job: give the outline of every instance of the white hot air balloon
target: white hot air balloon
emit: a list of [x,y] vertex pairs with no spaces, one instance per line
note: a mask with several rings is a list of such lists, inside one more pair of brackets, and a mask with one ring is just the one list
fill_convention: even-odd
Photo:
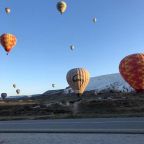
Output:
[[94,24],[95,23],[96,23],[97,20],[95,16],[93,19]]
[[74,45],[70,45],[70,49],[73,51],[75,48],[75,46]]
[[5,8],[5,11],[8,15],[11,11],[11,9],[9,8]]

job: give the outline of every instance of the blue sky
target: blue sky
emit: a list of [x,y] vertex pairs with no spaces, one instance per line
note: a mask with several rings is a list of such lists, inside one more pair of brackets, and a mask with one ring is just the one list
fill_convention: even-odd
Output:
[[[83,67],[90,71],[91,77],[118,72],[118,68],[120,60],[127,55],[139,52],[143,52],[144,48],[144,8],[143,10],[144,0],[92,0],[88,1],[80,0],[65,0],[68,6],[67,11],[62,15],[60,15],[56,8],[57,0],[2,0],[0,6],[0,34],[7,33],[15,34],[18,40],[16,45],[7,57],[4,48],[0,47],[0,84],[1,92],[6,92],[10,95],[16,95],[15,90],[12,86],[13,82],[17,84],[17,88],[21,88],[21,94],[36,94],[45,92],[47,90],[52,89],[51,84],[56,83],[56,89],[64,88],[68,85],[66,81],[66,75],[69,70],[76,67]],[[11,13],[7,16],[4,10],[6,6],[11,8]],[[75,49],[73,52],[68,48],[71,44],[75,45]],[[92,21],[93,17],[97,18],[96,25]]]

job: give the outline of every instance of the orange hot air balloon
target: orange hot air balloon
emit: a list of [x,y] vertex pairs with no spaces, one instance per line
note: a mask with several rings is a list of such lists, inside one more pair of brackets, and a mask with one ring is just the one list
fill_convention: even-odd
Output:
[[7,55],[16,44],[17,39],[16,38],[14,35],[10,34],[2,34],[0,38],[1,45],[2,45],[7,53]]
[[89,73],[86,69],[82,68],[75,68],[71,70],[67,73],[67,74],[66,78],[68,83],[70,86],[78,96],[81,96],[83,93],[89,82],[89,78],[90,74]]
[[123,78],[129,83],[131,87],[135,89],[137,92],[141,92],[144,91],[144,54],[142,53],[136,53],[138,54],[133,54],[125,57],[120,63],[119,68],[119,70]]

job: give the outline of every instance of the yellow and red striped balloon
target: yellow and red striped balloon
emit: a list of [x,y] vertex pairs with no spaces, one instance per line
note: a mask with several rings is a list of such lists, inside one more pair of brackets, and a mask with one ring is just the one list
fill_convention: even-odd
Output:
[[82,68],[75,68],[71,70],[67,73],[66,79],[67,77],[67,81],[70,86],[74,91],[76,93],[79,95],[83,95],[82,94],[84,91],[89,82],[89,79],[90,75],[88,71],[86,69]]
[[133,88],[138,92],[144,91],[144,54],[142,53],[136,53],[138,54],[133,54],[125,57],[120,63],[119,68],[119,70],[123,78],[129,83],[132,88]]
[[11,50],[16,44],[17,40],[15,36],[11,34],[5,33],[6,34],[2,34],[0,38],[1,45],[4,47],[5,51],[9,53]]

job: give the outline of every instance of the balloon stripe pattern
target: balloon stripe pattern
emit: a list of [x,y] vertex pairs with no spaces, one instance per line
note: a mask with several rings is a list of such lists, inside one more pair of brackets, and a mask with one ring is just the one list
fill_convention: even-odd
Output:
[[138,92],[144,91],[144,54],[142,53],[137,53],[139,54],[134,54],[127,56],[121,61],[119,66],[119,70],[122,76],[131,86],[133,88]]
[[10,52],[11,49],[16,45],[16,41],[17,41],[15,36],[11,34],[4,34],[2,35],[1,36],[0,41],[2,46],[4,47],[5,51]]
[[75,68],[71,70],[67,73],[66,79],[67,77],[67,81],[70,86],[74,91],[74,92],[78,94],[82,94],[84,91],[86,87],[89,82],[89,75],[90,75],[88,71],[83,68]]

